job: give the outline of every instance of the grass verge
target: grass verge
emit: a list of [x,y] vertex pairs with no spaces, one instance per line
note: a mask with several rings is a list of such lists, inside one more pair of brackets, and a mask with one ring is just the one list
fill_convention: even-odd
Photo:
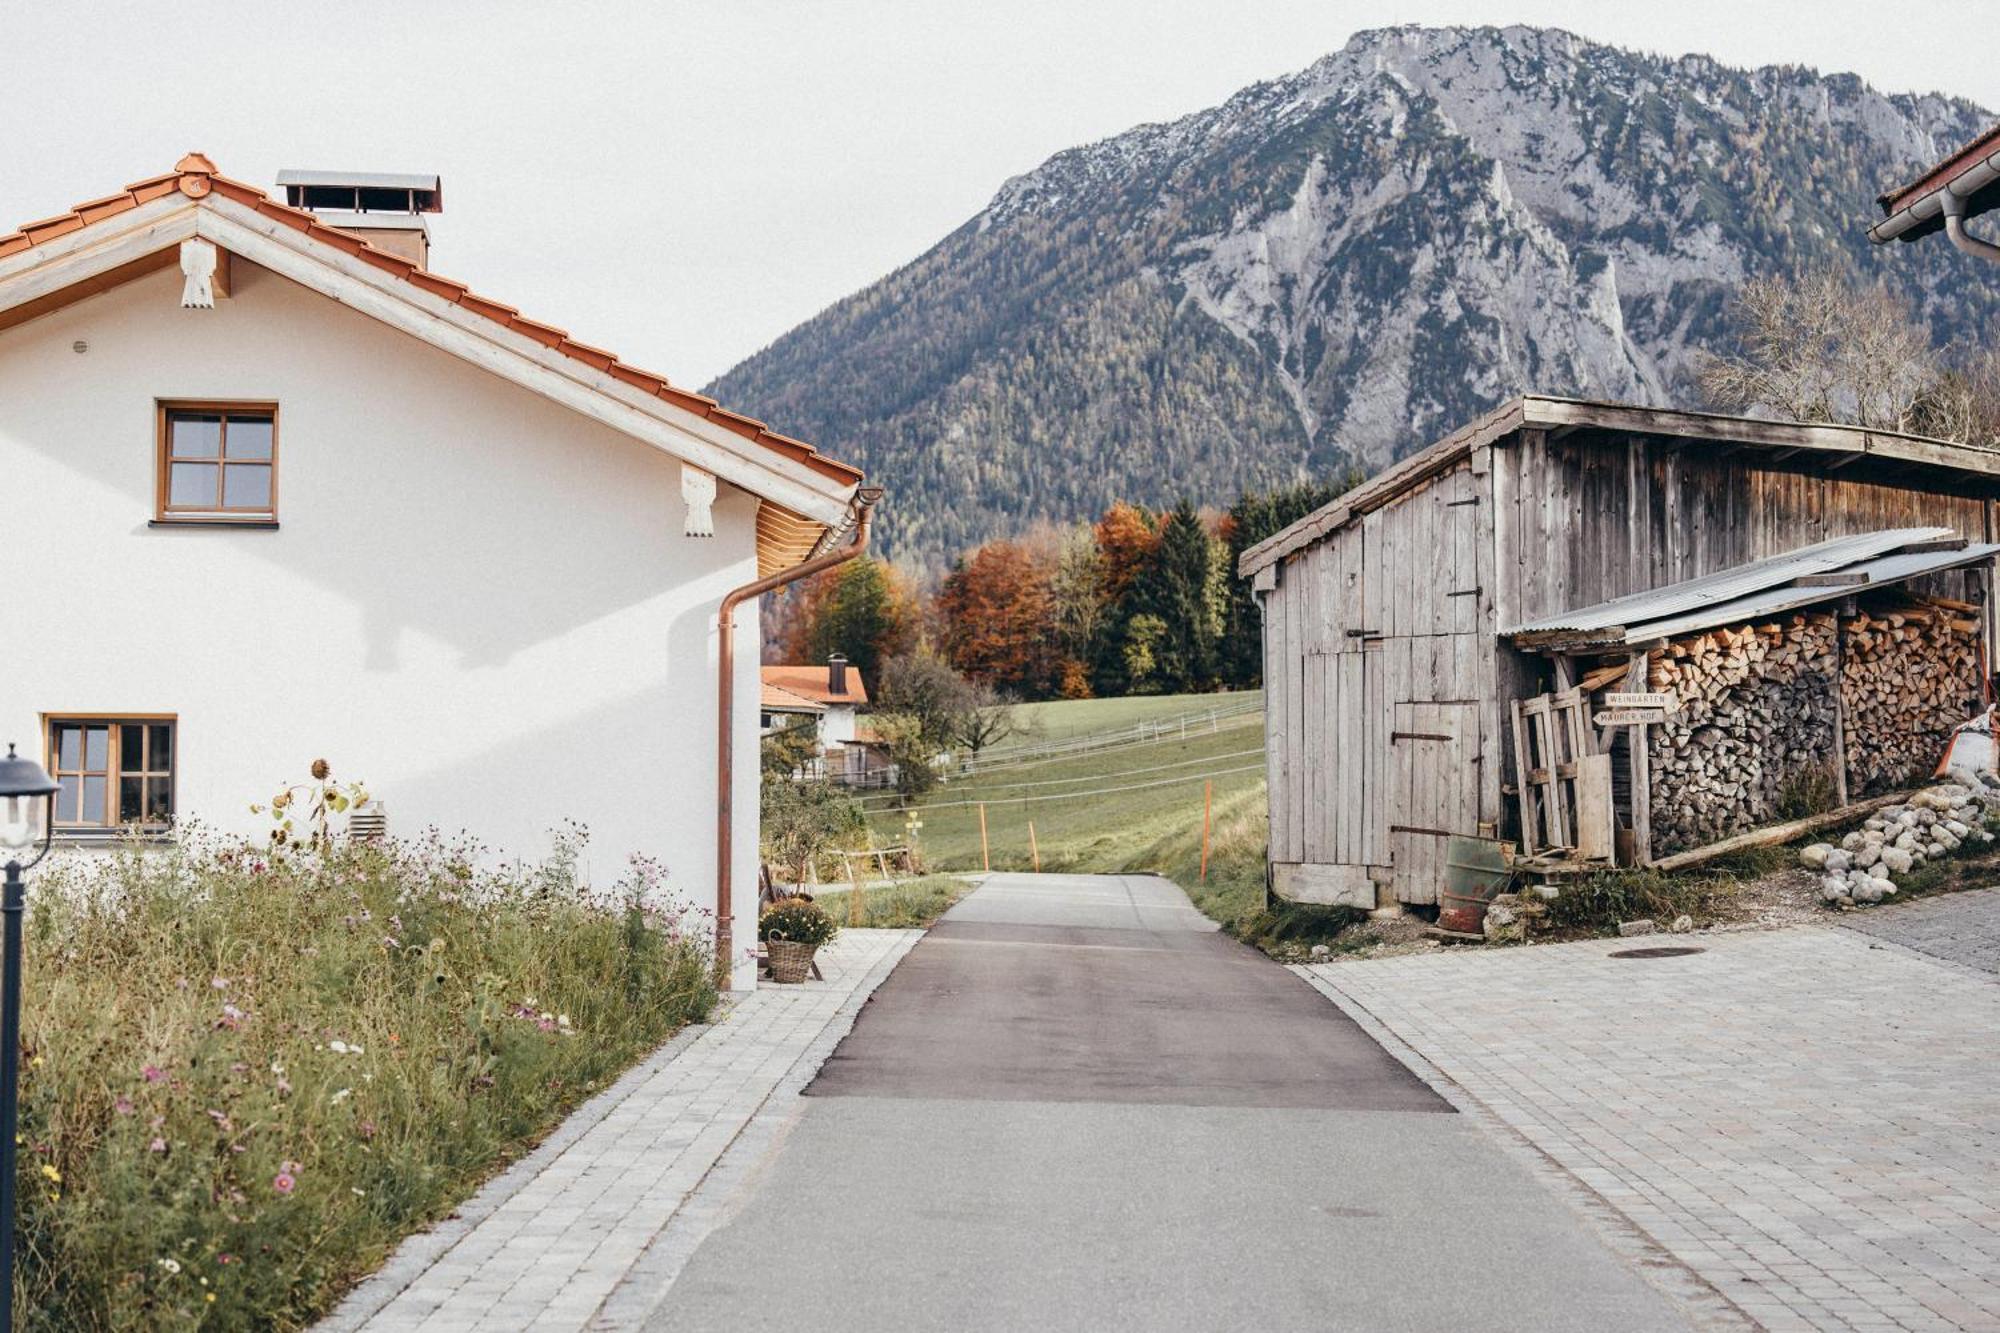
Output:
[[477,848],[446,843],[362,844],[272,858],[263,848],[190,840],[169,849],[56,865],[34,876],[25,974],[17,1317],[24,1328],[300,1328],[328,1310],[348,1285],[377,1266],[403,1236],[439,1219],[583,1100],[684,1024],[707,1016],[715,997],[698,926],[650,908],[664,890],[655,867],[637,862],[623,901],[601,901],[577,887],[564,854],[544,868],[496,875],[476,869]]
[[1291,903],[1267,898],[1265,876],[1267,822],[1264,786],[1260,780],[1249,790],[1235,793],[1216,806],[1205,879],[1202,873],[1200,830],[1174,832],[1139,855],[1128,869],[1151,869],[1170,877],[1187,892],[1196,907],[1236,937],[1285,961],[1299,961],[1316,943],[1342,948],[1344,934],[1367,918],[1367,913],[1354,908]]
[[866,887],[863,892],[863,918],[857,923],[850,916],[853,890],[815,890],[814,898],[839,925],[856,924],[868,928],[905,929],[925,929],[973,888],[972,881],[954,876],[932,875],[900,881],[893,884]]

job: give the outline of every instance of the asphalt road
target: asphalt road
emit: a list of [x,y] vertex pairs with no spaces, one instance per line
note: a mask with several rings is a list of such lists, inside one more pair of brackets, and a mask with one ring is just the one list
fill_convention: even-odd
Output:
[[1295,975],[1215,931],[1174,885],[1150,877],[996,876],[947,915],[876,992],[775,1145],[727,1204],[734,1214],[696,1249],[655,1316],[655,1328],[841,1329],[1142,1329],[1652,1330],[1688,1328],[1684,1315],[1598,1239],[1586,1222]]

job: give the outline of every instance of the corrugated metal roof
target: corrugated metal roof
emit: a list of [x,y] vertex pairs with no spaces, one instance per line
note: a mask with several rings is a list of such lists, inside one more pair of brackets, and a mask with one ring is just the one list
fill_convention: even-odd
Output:
[[[1506,631],[1507,636],[1553,635],[1609,644],[1641,642],[1739,622],[1846,596],[1862,588],[1884,585],[1992,558],[2000,545],[1966,543],[1946,527],[1890,530],[1831,540],[1710,575],[1531,622]],[[1944,542],[1954,543],[1946,549],[1908,550]]]

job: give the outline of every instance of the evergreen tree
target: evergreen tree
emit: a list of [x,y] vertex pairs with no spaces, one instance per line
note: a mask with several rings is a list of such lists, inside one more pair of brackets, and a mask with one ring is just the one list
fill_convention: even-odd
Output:
[[819,664],[835,653],[844,654],[872,691],[880,691],[882,665],[887,659],[907,650],[915,640],[919,615],[914,596],[892,565],[864,556],[832,569],[810,582],[800,593],[802,600],[782,638],[783,653],[794,663]]
[[1184,499],[1160,524],[1158,545],[1151,559],[1142,566],[1128,593],[1134,624],[1141,617],[1151,617],[1161,625],[1151,652],[1152,682],[1163,692],[1181,692],[1211,688],[1216,680],[1217,655],[1227,597],[1211,536],[1189,502]]
[[1221,544],[1226,552],[1226,583],[1228,595],[1219,665],[1220,680],[1230,688],[1253,688],[1261,684],[1262,650],[1262,619],[1248,580],[1237,576],[1238,562],[1243,552],[1317,510],[1364,480],[1358,469],[1352,469],[1329,483],[1307,482],[1266,492],[1247,492],[1240,496],[1223,520]]

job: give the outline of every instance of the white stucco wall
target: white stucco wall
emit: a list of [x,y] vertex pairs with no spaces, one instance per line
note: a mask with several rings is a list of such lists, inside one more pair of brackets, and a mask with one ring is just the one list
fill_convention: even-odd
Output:
[[[728,589],[755,577],[753,498],[723,485],[713,539],[684,538],[677,461],[276,276],[237,262],[231,295],[210,312],[178,309],[179,274],[157,274],[0,334],[0,497],[9,553],[0,609],[0,738],[39,752],[42,715],[81,712],[175,713],[179,720],[178,810],[218,827],[262,835],[248,808],[325,756],[339,776],[366,779],[402,835],[430,826],[475,834],[499,858],[538,859],[562,818],[588,824],[591,881],[609,887],[633,852],[661,858],[681,895],[714,902],[716,605]],[[155,398],[269,399],[280,403],[280,529],[153,528]],[[749,607],[739,616],[736,817],[738,941],[754,941],[759,616]]]
[[852,704],[829,703],[821,721],[819,735],[823,747],[844,745],[854,739],[856,724],[856,709]]

